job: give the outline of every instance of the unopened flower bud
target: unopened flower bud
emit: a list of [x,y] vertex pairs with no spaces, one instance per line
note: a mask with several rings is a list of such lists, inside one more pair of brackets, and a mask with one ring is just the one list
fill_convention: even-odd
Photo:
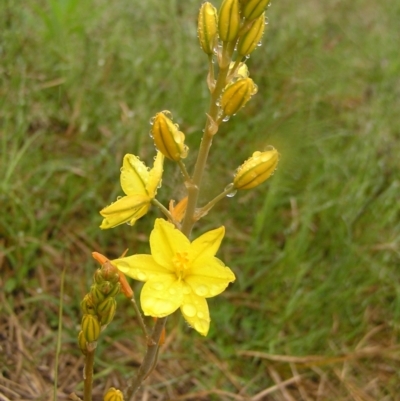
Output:
[[104,396],[103,401],[124,401],[123,393],[119,390],[114,388],[115,387],[111,387],[106,393]]
[[269,178],[272,175],[276,168],[279,160],[279,155],[276,149],[272,147],[272,149],[262,152],[257,151],[239,167],[234,178],[234,187],[240,190],[253,188],[259,185]]
[[93,304],[96,305],[103,301],[105,299],[105,295],[104,294],[101,290],[101,286],[102,286],[105,284],[103,283],[99,285],[94,284],[91,286],[90,295],[93,301]]
[[217,9],[209,2],[202,3],[199,13],[198,20],[198,35],[201,47],[204,52],[209,55],[213,54],[214,48],[216,44],[218,25]]
[[246,1],[242,1],[241,9],[242,13],[243,16],[248,20],[253,20],[257,18],[263,13],[270,2],[270,0],[248,0]]
[[97,286],[100,290],[102,294],[106,297],[107,296],[109,296],[112,291],[114,287],[114,286],[110,281],[106,281],[101,284]]
[[265,13],[262,13],[261,16],[256,19],[253,23],[250,29],[244,35],[240,37],[238,45],[238,55],[242,57],[246,56],[252,53],[260,41],[265,29]]
[[104,280],[104,279],[102,275],[101,269],[97,269],[94,274],[94,277],[93,277],[96,284],[100,284],[105,281]]
[[220,39],[225,42],[230,42],[235,40],[239,31],[241,19],[239,9],[239,0],[224,0],[220,8],[219,13],[218,27]]
[[87,341],[83,333],[83,331],[80,331],[78,337],[78,344],[81,351],[85,356],[87,353],[87,345],[86,347]]
[[96,314],[95,307],[91,294],[86,294],[82,301],[81,302],[81,309],[84,314],[92,314],[92,315]]
[[112,297],[107,297],[103,302],[99,304],[97,308],[97,312],[100,317],[100,322],[101,326],[107,325],[112,321],[115,314],[117,305],[116,300]]
[[224,116],[231,116],[237,113],[250,99],[257,91],[257,87],[251,78],[244,78],[238,80],[233,83],[228,85],[225,89],[222,95],[221,102],[221,106]]
[[87,341],[88,343],[93,342],[97,340],[100,334],[101,327],[97,316],[92,315],[88,314],[85,314],[82,319],[82,321],[81,325],[83,334]]
[[101,269],[102,276],[104,280],[110,281],[112,283],[116,283],[119,281],[119,277],[118,270],[114,265],[112,265],[110,261],[106,261],[102,266]]
[[166,115],[171,113],[164,111],[156,115],[153,120],[152,133],[155,144],[158,150],[166,157],[174,161],[178,161],[181,159],[186,157],[188,152],[188,147],[184,144],[185,136],[179,129],[178,125],[173,123],[171,119]]

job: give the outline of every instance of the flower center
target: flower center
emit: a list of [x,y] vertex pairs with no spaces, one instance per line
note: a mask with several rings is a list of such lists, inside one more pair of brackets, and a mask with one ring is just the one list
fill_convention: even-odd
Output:
[[177,252],[174,257],[172,261],[175,267],[178,280],[180,280],[184,279],[186,270],[188,269],[189,260],[187,252]]

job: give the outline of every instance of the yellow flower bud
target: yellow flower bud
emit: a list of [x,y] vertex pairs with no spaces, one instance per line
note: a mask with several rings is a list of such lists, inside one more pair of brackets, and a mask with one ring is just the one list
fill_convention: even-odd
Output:
[[217,9],[209,2],[202,3],[199,13],[198,20],[198,35],[201,47],[204,52],[209,55],[213,54],[213,51],[216,44],[218,25]]
[[188,152],[188,147],[184,144],[185,136],[179,129],[178,125],[173,123],[169,117],[170,113],[167,111],[162,111],[153,118],[152,135],[157,149],[166,157],[174,161],[178,161],[181,159],[186,157]]
[[97,316],[92,315],[88,314],[85,314],[82,319],[82,323],[81,324],[83,335],[89,343],[97,340],[100,334],[101,327],[98,319]]
[[229,77],[240,78],[245,78],[249,77],[249,71],[247,65],[244,63],[242,61],[236,69],[234,75],[233,72],[233,67],[235,66],[235,62],[231,62],[229,68]]
[[252,20],[256,19],[261,16],[261,15],[269,4],[271,0],[250,0],[246,1],[242,1],[241,9],[242,13],[243,16],[248,20]]
[[241,18],[239,10],[239,0],[224,0],[220,8],[219,13],[219,20],[218,24],[219,36],[222,41],[226,42],[230,42],[235,40],[239,31],[240,27]]
[[100,322],[101,326],[107,325],[112,321],[115,314],[117,305],[116,300],[112,297],[107,297],[103,302],[98,305],[97,312],[100,317]]
[[239,190],[244,189],[250,189],[259,185],[269,178],[272,175],[276,168],[279,160],[279,154],[275,148],[270,148],[272,149],[262,152],[254,152],[252,156],[239,167],[234,178],[234,187]]
[[256,19],[253,23],[250,29],[239,39],[238,48],[238,55],[242,57],[251,54],[256,47],[258,43],[259,43],[264,32],[265,26],[265,13],[262,13],[261,16]]
[[251,78],[245,78],[237,80],[233,83],[228,85],[225,89],[222,95],[221,102],[221,106],[224,116],[231,116],[235,114],[250,100],[251,96],[257,93],[257,87]]
[[124,401],[123,393],[119,390],[114,388],[115,387],[111,387],[106,393],[104,396],[103,401]]
[[87,346],[86,348],[87,341],[83,333],[83,331],[80,331],[78,337],[78,344],[81,351],[85,356],[87,353]]

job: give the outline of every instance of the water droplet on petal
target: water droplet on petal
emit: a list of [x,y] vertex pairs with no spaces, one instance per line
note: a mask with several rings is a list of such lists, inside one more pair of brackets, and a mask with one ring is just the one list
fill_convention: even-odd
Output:
[[190,304],[186,304],[182,306],[182,310],[183,314],[184,314],[188,317],[193,317],[195,316],[197,311],[194,305]]
[[201,319],[204,318],[204,313],[200,311],[198,312],[197,313],[197,317]]
[[230,117],[231,116],[225,116],[222,121],[225,122],[229,121]]
[[138,272],[137,277],[139,281],[145,281],[147,280],[147,276],[146,274],[142,272]]
[[204,285],[199,285],[195,287],[195,293],[199,296],[203,297],[207,295],[208,293],[208,288]]
[[171,295],[175,295],[177,291],[176,290],[175,288],[171,288],[170,287],[169,292]]

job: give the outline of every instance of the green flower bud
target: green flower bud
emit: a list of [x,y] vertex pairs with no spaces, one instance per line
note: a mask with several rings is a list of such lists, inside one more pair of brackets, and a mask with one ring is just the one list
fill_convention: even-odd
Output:
[[83,335],[89,343],[96,341],[98,339],[101,330],[100,323],[97,316],[92,315],[88,314],[85,314],[82,319],[82,323],[81,324]]
[[104,282],[104,278],[103,278],[101,269],[97,269],[94,274],[93,279],[94,277],[94,281],[96,284],[100,284]]
[[239,79],[233,83],[228,85],[225,89],[222,95],[221,102],[221,106],[224,116],[231,116],[237,113],[250,99],[257,91],[257,87],[251,78],[242,78],[244,79]]
[[113,289],[114,287],[114,286],[110,281],[106,281],[101,284],[97,286],[97,287],[105,297],[109,295]]
[[114,285],[111,291],[109,292],[108,297],[114,297],[119,294],[119,293],[121,289],[121,285],[119,282],[115,284]]
[[115,314],[117,305],[116,300],[112,297],[107,297],[102,303],[98,305],[97,311],[99,316],[100,316],[100,322],[101,326],[107,325],[112,321]]
[[111,387],[106,393],[104,396],[103,401],[124,401],[123,393],[119,390],[114,388],[115,387]]
[[173,123],[169,117],[170,113],[169,111],[162,111],[153,118],[152,135],[157,149],[166,157],[174,161],[178,161],[181,159],[186,157],[188,152],[188,147],[184,144],[185,136],[179,129],[178,125]]
[[234,188],[240,190],[253,188],[259,185],[269,178],[274,172],[277,166],[279,159],[279,154],[275,148],[271,147],[271,149],[263,152],[254,152],[252,156],[239,167],[234,178]]
[[271,0],[248,0],[246,1],[242,1],[241,9],[242,13],[243,16],[248,20],[252,20],[256,19],[261,16],[261,15],[269,4]]
[[209,2],[204,2],[201,7],[198,18],[198,35],[201,47],[204,52],[209,55],[213,54],[214,48],[216,44],[218,25],[217,9]]
[[265,29],[265,12],[261,16],[254,21],[250,29],[244,35],[240,37],[238,45],[238,55],[241,57],[251,54],[256,47],[260,41]]
[[87,345],[86,347],[87,341],[83,333],[83,331],[80,331],[78,337],[78,344],[81,351],[85,356],[87,353]]
[[84,314],[92,314],[92,315],[96,314],[95,308],[91,294],[86,294],[82,301],[81,302],[81,309]]
[[103,292],[102,294],[101,288],[104,284],[104,283],[99,285],[95,284],[94,284],[91,286],[90,295],[92,298],[94,306],[101,302],[105,299],[105,296]]
[[226,42],[230,42],[235,40],[238,34],[240,27],[241,18],[239,10],[239,0],[224,0],[220,8],[219,13],[219,20],[218,24],[219,36],[222,41]]

